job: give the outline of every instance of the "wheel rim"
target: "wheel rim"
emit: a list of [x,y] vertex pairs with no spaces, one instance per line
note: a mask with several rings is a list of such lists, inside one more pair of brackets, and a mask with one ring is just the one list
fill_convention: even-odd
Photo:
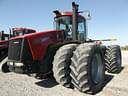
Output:
[[102,59],[100,54],[95,54],[93,57],[91,64],[91,74],[93,82],[96,84],[100,83],[102,80],[102,78],[103,74],[102,76],[103,72],[103,66],[102,62],[103,64]]

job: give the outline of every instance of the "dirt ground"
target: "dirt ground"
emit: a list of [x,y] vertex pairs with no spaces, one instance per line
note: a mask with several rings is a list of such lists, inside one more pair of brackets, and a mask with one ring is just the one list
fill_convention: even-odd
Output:
[[[0,96],[92,96],[87,94],[81,93],[75,89],[76,90],[69,89],[57,84],[55,81],[56,80],[50,79],[40,80],[33,78],[35,77],[30,77],[26,75],[18,74],[12,72],[8,73],[5,74],[5,73],[0,72]],[[128,51],[122,51],[123,66],[122,71],[118,74],[110,74],[106,73],[106,78],[105,85],[102,91],[101,91],[94,96],[128,96]]]

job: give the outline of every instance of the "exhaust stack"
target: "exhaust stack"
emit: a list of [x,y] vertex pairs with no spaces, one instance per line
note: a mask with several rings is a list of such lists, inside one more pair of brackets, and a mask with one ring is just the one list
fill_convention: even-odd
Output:
[[73,40],[78,40],[78,9],[79,5],[77,4],[74,3],[76,2],[72,2],[72,34]]

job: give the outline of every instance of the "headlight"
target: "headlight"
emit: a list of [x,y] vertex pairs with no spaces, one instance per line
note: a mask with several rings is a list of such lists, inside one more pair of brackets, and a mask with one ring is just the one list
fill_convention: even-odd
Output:
[[22,67],[23,65],[23,63],[15,63],[15,66],[18,67]]
[[13,62],[7,62],[8,67],[9,65],[13,66]]

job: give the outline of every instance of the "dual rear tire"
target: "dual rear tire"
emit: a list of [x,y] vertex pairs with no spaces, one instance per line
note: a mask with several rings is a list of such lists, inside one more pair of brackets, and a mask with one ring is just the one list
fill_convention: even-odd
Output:
[[73,85],[80,91],[85,93],[94,94],[101,90],[104,84],[105,71],[103,55],[101,51],[101,47],[98,45],[91,43],[83,43],[85,44],[80,44],[74,52],[72,59],[71,57],[72,62],[70,68],[71,68],[70,77],[71,75]]
[[104,61],[101,50],[100,46],[97,45],[92,43],[83,43],[85,44],[80,44],[79,46],[76,44],[68,44],[61,47],[59,49],[54,57],[53,66],[53,70],[54,76],[57,82],[66,87],[71,87],[71,85],[72,85],[82,92],[93,94],[97,92],[102,89],[104,80],[105,73],[104,66]]
[[53,66],[53,70],[54,76],[57,82],[66,87],[71,87],[71,85],[76,88],[80,91],[85,93],[94,94],[98,92],[102,89],[104,85],[105,73],[105,68],[108,72],[115,73],[116,73],[120,71],[121,69],[121,53],[120,46],[116,45],[109,46],[105,48],[103,48],[101,47],[103,46],[92,43],[84,43],[79,45],[77,44],[70,44],[64,45],[61,47],[59,49],[56,53],[54,57]]

